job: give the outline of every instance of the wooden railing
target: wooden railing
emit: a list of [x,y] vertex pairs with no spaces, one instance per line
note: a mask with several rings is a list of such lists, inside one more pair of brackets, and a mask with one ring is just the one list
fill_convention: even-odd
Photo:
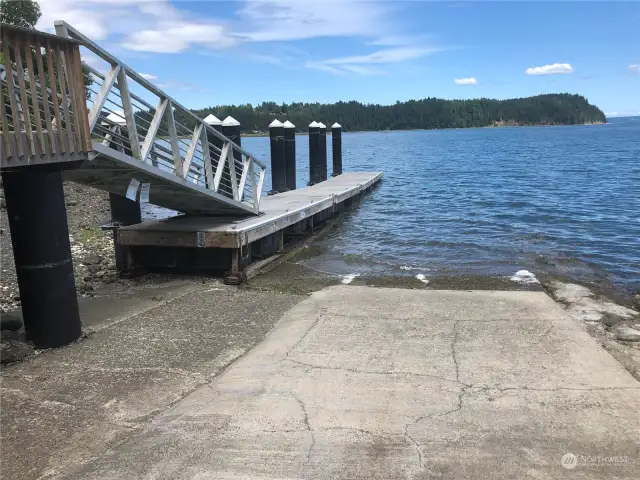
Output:
[[87,152],[91,150],[91,139],[86,104],[86,96],[78,41],[44,33],[0,24],[0,74],[1,78],[0,125],[2,140],[0,151],[0,166],[6,167],[70,161],[86,158]]

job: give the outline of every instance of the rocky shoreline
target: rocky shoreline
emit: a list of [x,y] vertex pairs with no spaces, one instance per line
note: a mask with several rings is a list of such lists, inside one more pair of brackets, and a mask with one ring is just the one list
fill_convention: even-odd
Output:
[[570,316],[584,327],[591,336],[629,371],[640,382],[640,294],[636,294],[633,300],[634,308],[619,305],[581,285],[556,281],[551,281],[543,285],[548,294],[557,302],[563,305]]

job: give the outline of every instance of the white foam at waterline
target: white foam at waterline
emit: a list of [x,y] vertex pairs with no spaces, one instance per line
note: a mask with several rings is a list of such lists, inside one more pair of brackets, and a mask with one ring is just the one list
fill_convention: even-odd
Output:
[[401,265],[400,268],[402,270],[406,270],[408,271],[413,270],[418,268],[416,267],[404,265]]
[[359,274],[349,274],[342,277],[341,278],[341,282],[344,284],[349,284],[357,277],[361,275]]
[[427,284],[429,283],[429,280],[427,279],[425,275],[420,273],[420,274],[415,275],[415,278],[424,283]]
[[539,282],[533,273],[527,270],[518,270],[509,280],[516,282],[524,284],[538,284]]

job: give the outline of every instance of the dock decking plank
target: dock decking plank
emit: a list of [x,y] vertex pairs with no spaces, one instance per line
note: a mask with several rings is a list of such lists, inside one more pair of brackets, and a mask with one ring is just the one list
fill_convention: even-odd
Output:
[[277,232],[306,218],[331,208],[377,183],[383,176],[383,172],[347,172],[318,184],[263,198],[259,207],[263,214],[257,217],[215,216],[179,216],[161,220],[145,222],[140,224],[121,228],[119,234],[120,245],[129,246],[153,245],[198,247],[197,234],[204,234],[204,243],[205,247],[239,248],[268,235]]

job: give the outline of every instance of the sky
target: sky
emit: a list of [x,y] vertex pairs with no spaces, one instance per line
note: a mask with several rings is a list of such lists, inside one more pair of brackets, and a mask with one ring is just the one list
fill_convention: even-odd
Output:
[[[55,20],[65,20],[189,108],[202,108],[215,105],[297,101],[329,103],[341,100],[385,104],[428,97],[467,99],[482,97],[503,99],[547,93],[575,93],[583,95],[610,116],[640,115],[640,1],[439,1],[278,0],[196,1],[142,0],[39,0],[43,14],[36,28],[51,31]],[[87,63],[97,62],[96,58],[85,55]]]

